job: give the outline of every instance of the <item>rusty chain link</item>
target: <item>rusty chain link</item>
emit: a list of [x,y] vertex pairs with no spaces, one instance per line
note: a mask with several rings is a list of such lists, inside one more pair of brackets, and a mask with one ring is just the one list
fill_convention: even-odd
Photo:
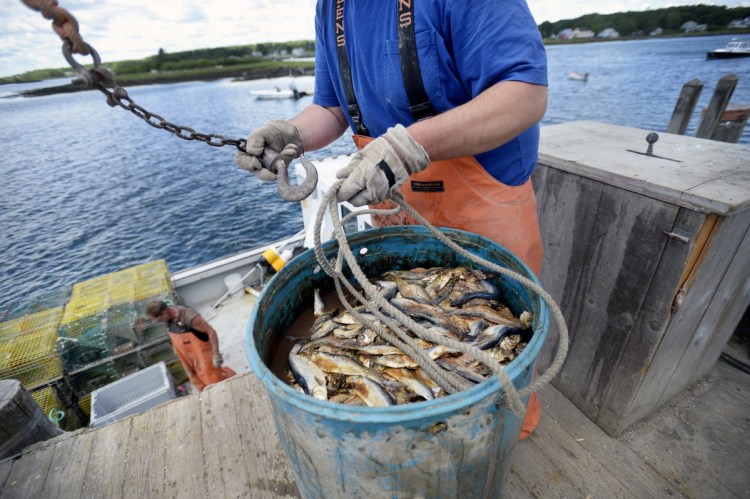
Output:
[[[59,6],[57,0],[20,0],[26,5],[33,10],[41,12],[44,18],[52,20],[53,29],[63,40],[63,54],[66,60],[79,76],[78,81],[88,88],[96,88],[105,94],[107,102],[111,107],[117,106],[130,111],[136,116],[142,119],[152,127],[165,130],[184,140],[197,140],[215,147],[221,147],[227,145],[235,146],[240,151],[245,152],[246,139],[230,139],[218,134],[208,134],[197,132],[190,127],[174,124],[136,104],[128,95],[127,90],[116,83],[112,74],[106,67],[102,66],[99,55],[95,49],[83,40],[79,32],[77,20],[67,11]],[[74,59],[73,53],[84,55],[92,55],[94,68],[88,70]]]
[[83,40],[79,32],[78,23],[76,19],[66,10],[58,6],[57,0],[20,0],[27,6],[33,10],[41,12],[44,18],[52,20],[52,26],[55,32],[65,41],[70,42],[74,53],[85,55],[89,54],[87,45]]

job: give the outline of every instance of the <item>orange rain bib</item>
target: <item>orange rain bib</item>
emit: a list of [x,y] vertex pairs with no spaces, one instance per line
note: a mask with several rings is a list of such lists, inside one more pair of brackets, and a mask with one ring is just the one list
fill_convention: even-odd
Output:
[[[422,172],[411,175],[400,191],[409,205],[434,225],[462,230],[483,236],[500,244],[524,262],[537,276],[540,272],[543,254],[543,249],[538,220],[536,199],[530,179],[521,186],[508,186],[498,181],[485,170],[473,156],[433,162]],[[536,392],[529,396],[526,414],[520,439],[528,438],[538,424],[541,408]],[[419,224],[413,217],[403,211],[395,215],[384,216],[376,215],[371,216],[374,227]],[[359,150],[375,139],[360,135],[354,135],[353,139]],[[375,209],[389,209],[397,206],[391,199],[369,207]]]
[[227,367],[217,368],[213,366],[213,355],[210,343],[199,339],[191,332],[180,333],[179,334],[169,332],[173,347],[185,370],[193,372],[195,379],[191,377],[194,387],[200,392],[207,386],[229,378],[237,374],[231,368]]
[[[520,186],[508,186],[496,180],[471,156],[434,162],[423,171],[411,176],[400,190],[409,205],[434,225],[458,229],[484,236],[500,244],[522,260],[536,275],[540,274],[543,251],[535,195],[530,180]],[[378,227],[397,225],[411,225],[419,223],[407,213],[402,212],[391,216],[373,216],[373,226]],[[359,150],[374,139],[355,134],[354,140]],[[396,207],[391,199],[370,207],[380,209]]]

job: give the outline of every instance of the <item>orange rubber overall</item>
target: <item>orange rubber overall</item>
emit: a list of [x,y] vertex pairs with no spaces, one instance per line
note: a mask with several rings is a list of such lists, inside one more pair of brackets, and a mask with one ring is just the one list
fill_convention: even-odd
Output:
[[[538,221],[536,199],[530,179],[521,186],[508,186],[495,179],[482,167],[474,157],[463,157],[433,162],[422,172],[411,175],[400,191],[409,205],[435,226],[459,229],[486,237],[500,244],[519,258],[538,276],[541,269],[543,249]],[[541,407],[536,393],[532,393],[528,400],[526,417],[524,421],[520,438],[527,438],[536,429],[541,413]],[[402,211],[396,215],[386,216],[371,216],[374,227],[419,224],[413,217]],[[371,137],[353,135],[355,143],[359,150],[372,141]],[[397,206],[391,199],[370,207],[380,209],[392,208]]]
[[229,378],[237,373],[228,367],[217,368],[213,366],[213,355],[210,343],[199,339],[191,332],[179,333],[170,333],[171,341],[174,349],[188,375],[193,386],[200,392],[207,386]]

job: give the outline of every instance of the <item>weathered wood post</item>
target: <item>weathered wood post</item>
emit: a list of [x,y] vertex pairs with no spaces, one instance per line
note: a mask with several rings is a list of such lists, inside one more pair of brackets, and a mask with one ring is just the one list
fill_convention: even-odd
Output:
[[737,84],[738,78],[735,74],[729,73],[721,78],[717,85],[709,105],[699,124],[695,136],[699,138],[712,139],[718,125]]
[[737,143],[743,134],[747,120],[750,116],[750,104],[732,104],[730,103],[725,110],[715,131],[711,138],[714,140],[731,143]]
[[45,415],[42,410],[26,389],[16,380],[0,380],[0,460],[12,456],[20,452],[26,447],[34,443],[46,440],[62,433]]
[[684,135],[686,131],[698,101],[703,89],[703,83],[698,79],[693,79],[683,85],[682,89],[666,131],[668,133]]

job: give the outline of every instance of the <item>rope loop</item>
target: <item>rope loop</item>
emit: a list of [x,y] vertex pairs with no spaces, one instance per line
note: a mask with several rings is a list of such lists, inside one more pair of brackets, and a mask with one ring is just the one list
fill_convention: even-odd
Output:
[[[566,357],[568,348],[568,331],[560,309],[549,294],[533,281],[513,271],[471,253],[457,245],[414,210],[398,192],[392,196],[398,206],[392,209],[384,210],[367,208],[350,213],[342,219],[339,215],[336,195],[344,179],[334,184],[326,194],[316,216],[314,232],[315,241],[314,248],[318,262],[326,273],[333,278],[339,299],[349,313],[388,342],[401,349],[410,357],[439,385],[449,394],[470,388],[473,384],[459,376],[442,368],[424,352],[414,338],[402,330],[399,325],[403,325],[415,336],[436,344],[444,345],[470,356],[488,366],[499,379],[511,411],[522,420],[525,416],[526,409],[521,399],[545,385],[558,373]],[[385,300],[361,269],[348,244],[344,227],[345,223],[361,214],[393,215],[405,209],[438,239],[464,258],[515,280],[537,294],[548,304],[559,329],[558,350],[550,367],[534,381],[518,391],[500,363],[488,353],[474,346],[438,335],[428,330]],[[322,249],[321,232],[326,210],[334,224],[333,233],[338,243],[338,252],[333,262],[327,259]],[[358,301],[386,327],[382,327],[358,313],[343,293],[342,284]],[[364,292],[360,293],[349,281],[343,273],[343,261],[347,263],[357,283]]]

